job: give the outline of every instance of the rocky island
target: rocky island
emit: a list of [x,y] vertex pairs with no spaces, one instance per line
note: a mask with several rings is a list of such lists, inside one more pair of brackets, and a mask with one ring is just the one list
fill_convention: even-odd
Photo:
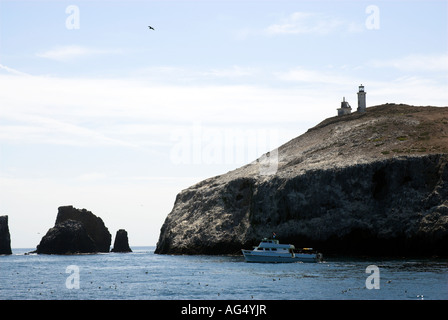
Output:
[[115,240],[114,242],[114,246],[111,251],[112,252],[119,252],[123,253],[128,252],[132,252],[131,248],[130,248],[128,239],[128,235],[127,231],[123,229],[119,229],[116,234]]
[[[448,255],[448,107],[419,107],[399,104],[383,104],[366,110],[324,120],[311,129],[251,163],[225,174],[207,179],[182,191],[177,195],[173,208],[163,224],[155,253],[163,254],[239,254],[241,248],[250,248],[275,231],[282,242],[292,243],[299,247],[315,247],[325,254],[378,255],[410,256],[415,255]],[[273,160],[277,169],[269,174],[260,174],[260,169]]]
[[72,206],[63,206],[58,208],[58,212],[54,228],[49,229],[45,236],[41,240],[37,248],[36,253],[41,254],[63,254],[86,253],[109,252],[111,243],[111,236],[102,219],[96,216],[91,212],[85,209],[77,209]]

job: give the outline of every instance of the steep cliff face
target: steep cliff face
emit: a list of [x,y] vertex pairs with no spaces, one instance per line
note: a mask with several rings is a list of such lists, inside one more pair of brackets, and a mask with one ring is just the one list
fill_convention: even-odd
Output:
[[[414,107],[403,105],[384,105],[366,109],[366,114],[355,114],[327,119],[312,129],[252,163],[223,175],[205,180],[179,193],[173,208],[162,227],[156,253],[200,254],[225,254],[238,253],[241,248],[248,248],[275,231],[282,242],[289,242],[299,246],[320,248],[324,253],[355,254],[448,255],[448,108]],[[276,164],[276,170],[270,174],[262,174],[266,164]]]

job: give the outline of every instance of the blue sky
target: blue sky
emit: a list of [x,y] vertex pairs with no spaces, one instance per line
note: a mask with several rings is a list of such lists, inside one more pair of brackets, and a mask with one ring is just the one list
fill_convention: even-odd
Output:
[[93,211],[104,220],[112,235],[120,228],[128,230],[131,245],[155,245],[161,226],[179,191],[205,178],[227,172],[253,160],[304,132],[324,119],[335,115],[343,95],[355,109],[358,84],[365,84],[368,107],[388,102],[442,106],[448,105],[447,1],[268,1],[187,1],[0,1],[0,215],[8,214],[13,247],[35,247],[48,229],[54,225],[58,206],[70,204]]

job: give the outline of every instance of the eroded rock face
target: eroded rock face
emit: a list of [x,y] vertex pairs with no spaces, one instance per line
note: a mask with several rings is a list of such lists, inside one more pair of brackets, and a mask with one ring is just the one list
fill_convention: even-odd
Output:
[[0,255],[7,255],[12,254],[11,245],[10,235],[8,221],[8,216],[4,215],[6,216],[0,216]]
[[98,217],[91,212],[85,209],[77,209],[72,206],[63,206],[58,208],[58,213],[56,221],[56,225],[67,220],[73,220],[81,222],[89,235],[91,237],[95,244],[98,252],[109,252],[111,244],[111,235],[108,230],[103,221],[100,217]]
[[328,119],[298,138],[292,140],[278,149],[278,170],[273,175],[259,175],[259,167],[266,155],[252,163],[226,174],[205,180],[179,193],[173,208],[162,227],[155,253],[204,254],[232,254],[256,244],[275,231],[281,242],[288,242],[300,247],[316,247],[325,253],[375,255],[448,255],[448,151],[448,108],[423,108],[404,106],[380,106],[367,109],[367,113]]
[[37,247],[36,253],[41,254],[65,254],[88,253],[98,252],[95,243],[89,235],[81,222],[73,220],[66,220],[57,224],[46,233]]
[[50,229],[42,239],[36,250],[37,253],[54,254],[92,253],[101,252],[109,252],[111,241],[111,235],[101,219],[85,209],[80,210],[70,206],[63,206],[58,208],[58,213],[54,227]]

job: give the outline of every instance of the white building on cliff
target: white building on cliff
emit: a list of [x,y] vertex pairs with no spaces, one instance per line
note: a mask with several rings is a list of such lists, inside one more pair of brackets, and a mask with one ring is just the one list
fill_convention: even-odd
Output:
[[[359,90],[357,94],[358,96],[358,106],[357,111],[361,113],[367,112],[366,111],[366,93],[364,89],[364,86],[362,84],[359,86]],[[348,114],[350,114],[352,109],[348,102],[346,101],[344,96],[342,103],[341,101],[341,107],[337,109],[338,113],[338,116],[342,116]]]
[[348,102],[346,101],[344,96],[342,103],[341,101],[341,107],[337,109],[338,111],[338,116],[347,115],[345,114],[350,114],[352,109]]

